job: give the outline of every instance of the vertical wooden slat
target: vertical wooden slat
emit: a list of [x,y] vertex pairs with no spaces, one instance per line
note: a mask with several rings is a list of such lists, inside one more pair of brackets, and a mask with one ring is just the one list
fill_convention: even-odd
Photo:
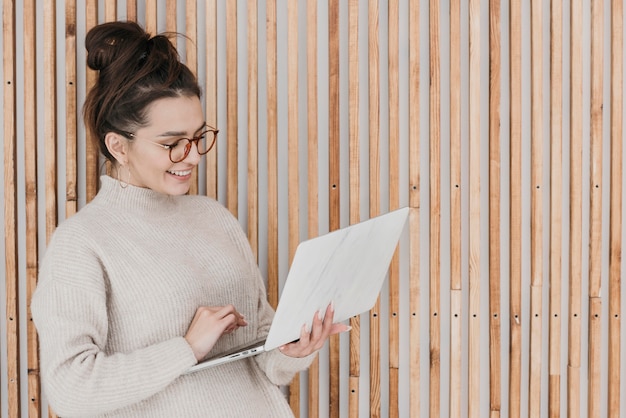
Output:
[[[23,37],[24,45],[24,140],[25,210],[26,226],[25,237],[26,251],[25,255],[26,265],[26,283],[27,314],[30,319],[30,301],[36,285],[38,269],[38,233],[37,174],[37,130],[32,128],[37,126],[37,106],[36,73],[37,64],[36,53],[36,10],[34,0],[27,0],[23,3],[24,25]],[[32,321],[27,321],[27,328],[28,398],[28,416],[40,416],[40,386],[38,368],[38,343],[36,331]]]
[[562,2],[551,2],[550,25],[551,29],[550,76],[550,166],[550,258],[549,262],[550,273],[549,308],[550,315],[549,322],[549,367],[548,414],[550,418],[559,418],[561,411],[561,315],[562,293],[561,288],[562,262],[561,257],[562,249],[562,137]]
[[268,298],[272,306],[276,309],[279,293],[278,282],[278,201],[277,180],[278,176],[277,135],[277,55],[276,0],[268,0],[266,4],[266,10],[267,88],[267,131],[268,175],[267,198],[268,206]]
[[570,61],[571,65],[570,74],[570,202],[570,216],[569,235],[570,239],[569,256],[569,292],[568,353],[567,410],[570,417],[580,417],[581,376],[580,374],[581,360],[581,304],[582,290],[581,286],[582,274],[582,139],[583,130],[582,121],[583,98],[582,91],[583,82],[582,77],[583,68],[582,53],[582,34],[583,30],[582,17],[583,13],[581,0],[573,0],[571,4],[570,21]]
[[154,36],[158,33],[157,22],[157,4],[157,0],[145,0],[145,24],[146,32]]
[[49,240],[57,224],[57,167],[56,163],[57,151],[57,97],[56,83],[57,79],[56,66],[56,0],[47,0],[44,4],[44,99],[44,135],[45,171],[46,233],[46,242]]
[[462,234],[461,201],[462,178],[461,173],[461,70],[460,0],[451,0],[450,5],[450,127],[450,270],[450,342],[449,405],[451,418],[461,418],[461,394],[462,336],[462,303],[461,240]]
[[[197,69],[198,65],[197,60],[197,41],[198,37],[197,30],[197,4],[195,0],[187,0],[185,9],[186,25],[185,31],[186,35],[185,40],[186,44],[185,53],[185,62],[193,74],[197,76]],[[198,169],[196,165],[192,172],[192,179],[189,192],[191,194],[198,194]],[[176,14],[176,10],[174,10],[174,15]]]
[[542,41],[542,13],[543,1],[533,0],[531,4],[531,147],[531,208],[530,231],[530,340],[529,371],[529,415],[534,416],[540,415],[541,397],[542,335],[542,271],[543,267],[542,246],[542,208],[543,180],[542,176],[543,154],[542,92],[543,88]]
[[[319,223],[319,204],[318,195],[319,187],[318,174],[319,170],[318,163],[318,103],[317,42],[317,0],[307,0],[307,37],[306,41],[307,49],[307,132],[308,142],[307,146],[308,156],[308,237],[312,238],[318,235]],[[308,398],[308,416],[314,418],[319,416],[319,360],[317,357],[308,369]]]
[[[339,0],[328,0],[328,44],[328,67],[329,75],[328,84],[329,88],[328,121],[329,130],[328,138],[329,210],[329,231],[340,229],[340,124],[339,120],[340,108],[339,62],[340,58],[339,41],[340,32],[339,7]],[[333,335],[329,340],[329,417],[339,417],[339,374],[335,371],[339,370],[339,335]]]
[[65,216],[68,218],[77,212],[77,184],[77,116],[76,64],[76,0],[66,0],[65,5],[65,115],[66,123],[65,140],[66,146],[65,153],[66,179]]
[[420,386],[419,361],[420,357],[419,310],[420,302],[419,263],[420,245],[419,226],[420,188],[419,161],[420,157],[419,142],[419,15],[419,2],[410,2],[409,7],[409,122],[408,130],[409,136],[409,204],[410,208],[409,225],[409,347],[409,390],[411,394],[409,402],[409,414],[413,417],[419,416],[420,400]]
[[234,216],[238,216],[238,163],[237,158],[238,136],[237,97],[238,97],[237,86],[237,1],[226,1],[226,86],[227,90],[226,94],[227,142],[227,207]]
[[610,102],[610,144],[611,148],[610,159],[610,206],[609,251],[608,342],[608,401],[607,414],[609,418],[616,418],[620,416],[621,399],[620,392],[622,386],[621,377],[621,350],[622,346],[621,323],[621,307],[622,299],[621,295],[622,223],[623,144],[623,81],[624,77],[623,66],[624,49],[623,40],[623,30],[624,9],[622,0],[613,0],[611,4],[611,42],[610,81],[611,85]]
[[[198,76],[198,7],[195,0],[187,0],[185,8],[185,63],[194,75]],[[176,6],[172,11],[168,11],[167,18],[167,26],[173,26],[174,31],[176,31],[176,23],[168,23],[172,21],[176,22]]]
[[[389,210],[399,209],[399,156],[400,128],[399,111],[400,107],[399,100],[399,5],[397,0],[390,0],[388,6],[388,50],[389,126]],[[400,297],[399,256],[397,248],[390,265],[388,278],[389,288],[389,342],[388,346],[389,366],[389,417],[399,417],[399,391],[400,387],[399,374],[399,364],[400,336],[399,323]]]
[[[166,0],[166,32],[173,33],[177,32],[177,0]],[[174,39],[173,42],[177,42]]]
[[440,99],[440,9],[439,2],[431,2],[429,9],[429,49],[430,53],[429,62],[430,76],[429,101],[430,105],[429,144],[430,203],[429,216],[430,223],[429,238],[429,310],[430,314],[429,321],[430,328],[429,337],[430,359],[430,371],[429,416],[440,416],[441,365],[440,360],[441,350],[440,287],[441,278],[440,271],[441,209],[441,195],[440,191],[441,177],[440,169],[441,161]]
[[117,2],[114,0],[106,0],[104,4],[104,16],[105,22],[111,22],[117,20]]
[[468,395],[469,399],[468,414],[469,418],[478,418],[480,408],[480,306],[480,141],[480,33],[480,0],[469,0],[469,7],[469,166],[469,288],[469,315],[468,376]]
[[7,362],[6,378],[7,386],[7,408],[9,415],[17,417],[21,415],[20,394],[20,366],[19,312],[18,295],[19,283],[18,260],[18,235],[17,227],[18,223],[17,208],[17,140],[16,129],[17,125],[16,112],[16,10],[14,1],[3,1],[3,75],[4,79],[3,96],[4,140],[4,212],[5,258],[6,326]]
[[[349,0],[349,22],[349,46],[348,51],[349,61],[349,161],[350,183],[349,187],[350,205],[350,224],[358,223],[360,219],[360,149],[359,122],[359,51],[358,34],[359,0]],[[349,417],[359,417],[359,396],[360,362],[361,358],[360,347],[360,316],[358,315],[350,319],[350,325],[352,329],[350,334],[349,381]]]
[[248,111],[248,167],[247,188],[248,204],[247,208],[248,212],[248,238],[253,252],[258,261],[258,213],[259,209],[258,204],[258,105],[258,45],[257,0],[248,0],[248,19],[247,23],[248,31],[247,35],[248,51],[248,101],[247,105]]
[[[91,201],[95,196],[98,188],[99,166],[99,152],[96,138],[92,138],[91,134],[87,133],[85,148],[86,152],[85,162],[86,170],[86,198],[87,202]],[[86,4],[85,19],[86,33],[98,23],[98,4],[97,0],[87,0]],[[86,67],[86,91],[89,91],[96,82],[97,76],[97,72]]]
[[[206,120],[207,124],[218,129],[217,122],[217,16],[217,0],[208,0],[206,4],[206,14],[205,25],[206,35],[206,45],[204,53],[206,66],[205,85],[205,96]],[[221,142],[218,136],[218,142],[213,149],[206,157],[206,195],[217,200],[217,154],[219,150],[219,145]]]
[[137,0],[127,0],[127,5],[126,10],[127,8],[126,16],[127,14],[127,20],[133,21],[137,21]]
[[589,299],[589,330],[587,394],[588,398],[587,417],[600,417],[601,409],[601,393],[600,388],[601,372],[602,320],[601,280],[602,270],[602,195],[603,191],[602,174],[602,164],[603,140],[602,136],[603,112],[603,12],[602,1],[595,0],[591,2],[591,55],[590,64],[591,68],[590,89],[590,183],[589,256],[589,281],[588,285]]
[[500,33],[501,29],[500,0],[490,0],[489,5],[489,156],[489,314],[489,364],[489,383],[490,417],[495,418],[500,416],[501,412],[501,320],[500,293],[501,272],[500,268],[501,258],[501,244],[500,233],[501,229],[500,208],[501,197],[500,187],[501,183],[500,176],[501,156],[500,129],[501,63]]
[[[45,183],[46,219],[46,244],[48,243],[58,223],[57,196],[57,144],[58,138],[56,124],[57,124],[56,53],[56,0],[47,0],[44,5],[44,51],[44,107],[45,111],[44,122]],[[67,118],[66,125],[70,124],[73,119]],[[48,414],[51,418],[55,414],[50,410]],[[39,364],[35,370],[39,371]],[[70,130],[69,125],[66,131]],[[73,65],[68,62],[68,66]],[[70,101],[69,97],[66,102]]]
[[[380,166],[379,157],[380,129],[380,114],[379,57],[378,28],[379,16],[378,1],[370,0],[369,4],[368,25],[369,71],[369,181],[370,196],[369,200],[370,210],[370,217],[377,216],[380,212]],[[370,417],[380,417],[381,412],[380,385],[380,323],[379,319],[380,305],[380,297],[370,312],[370,413]]]
[[[288,109],[288,248],[290,265],[297,247],[300,241],[299,226],[299,159],[298,145],[299,141],[298,118],[298,44],[298,2],[289,2],[287,6],[288,20],[287,24],[288,60],[288,69],[287,73],[288,93],[287,103]],[[300,417],[300,375],[296,374],[289,387],[289,402],[295,417]]]
[[[45,111],[44,122],[45,183],[46,219],[46,244],[50,239],[58,222],[57,203],[57,168],[56,164],[57,152],[56,144],[58,139],[56,126],[57,120],[56,61],[56,0],[49,0],[44,3],[44,75],[44,107]],[[38,406],[41,415],[41,402]],[[39,363],[35,370],[39,371]],[[29,322],[30,320],[30,307],[29,309]],[[53,415],[51,410],[48,415]]]
[[521,0],[511,0],[509,21],[510,31],[510,76],[509,94],[510,106],[509,112],[510,126],[510,154],[509,158],[510,172],[509,188],[510,202],[509,214],[510,232],[509,256],[510,260],[509,273],[510,277],[509,298],[509,364],[508,373],[509,391],[508,395],[509,401],[508,410],[510,418],[519,418],[521,413],[521,359],[522,337],[522,313],[521,280],[522,258],[521,250],[522,230],[522,202],[521,183],[522,129],[521,46],[522,42],[521,33]]
[[[112,22],[117,20],[117,0],[105,0],[104,5],[104,22]],[[105,170],[108,175],[111,175],[112,166],[110,162],[106,160],[105,165]]]

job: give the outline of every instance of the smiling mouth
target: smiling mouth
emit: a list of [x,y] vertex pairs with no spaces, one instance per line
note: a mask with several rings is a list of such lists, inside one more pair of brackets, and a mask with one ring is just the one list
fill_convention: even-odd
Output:
[[183,177],[187,176],[191,174],[191,170],[179,171],[168,170],[168,173],[181,177]]

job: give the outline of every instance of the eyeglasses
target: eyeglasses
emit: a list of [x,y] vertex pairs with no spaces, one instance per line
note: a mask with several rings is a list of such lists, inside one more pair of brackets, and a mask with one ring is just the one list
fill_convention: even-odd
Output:
[[134,139],[139,139],[151,143],[169,151],[169,158],[174,164],[183,161],[188,156],[191,149],[192,143],[195,143],[197,150],[200,155],[205,155],[212,149],[216,141],[219,130],[211,127],[207,125],[199,135],[192,138],[181,138],[170,144],[163,144],[155,142],[151,140],[137,137],[135,134],[126,132],[126,135]]

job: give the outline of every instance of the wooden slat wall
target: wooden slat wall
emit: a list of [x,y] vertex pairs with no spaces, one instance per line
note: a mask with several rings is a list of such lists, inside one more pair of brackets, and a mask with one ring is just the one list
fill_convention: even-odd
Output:
[[[153,33],[173,30],[186,35],[175,39],[203,87],[207,123],[220,129],[218,145],[207,157],[191,191],[218,199],[246,224],[249,240],[268,282],[268,299],[276,307],[286,270],[280,260],[284,252],[290,262],[299,241],[408,205],[410,222],[392,262],[386,287],[370,313],[350,319],[350,337],[334,337],[308,371],[297,376],[287,390],[295,416],[479,417],[524,416],[619,417],[626,413],[623,403],[621,305],[623,189],[624,47],[623,2],[480,0],[423,3],[410,0],[340,0],[262,1],[87,0],[77,8],[76,0],[37,2],[4,0],[2,29],[3,77],[4,234],[4,362],[0,370],[0,417],[55,415],[42,400],[37,337],[28,313],[42,251],[59,221],[71,216],[95,196],[102,170],[97,148],[82,128],[81,105],[96,74],[84,68],[84,33],[97,23],[119,19],[137,20]],[[489,51],[481,51],[483,39],[488,40]],[[239,202],[241,190],[246,190],[246,202]]]

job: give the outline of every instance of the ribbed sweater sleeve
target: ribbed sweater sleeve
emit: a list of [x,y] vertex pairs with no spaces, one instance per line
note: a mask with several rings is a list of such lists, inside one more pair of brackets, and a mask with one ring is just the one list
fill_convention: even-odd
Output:
[[55,263],[44,263],[40,275],[42,281],[35,295],[31,306],[41,343],[46,349],[42,351],[42,370],[46,393],[53,410],[61,416],[86,416],[113,410],[139,402],[162,390],[188,368],[197,362],[192,351],[183,337],[176,337],[130,352],[105,353],[105,348],[108,336],[108,324],[105,282],[96,258],[90,253],[90,244],[81,238],[89,235],[74,232],[57,234],[46,259]]

